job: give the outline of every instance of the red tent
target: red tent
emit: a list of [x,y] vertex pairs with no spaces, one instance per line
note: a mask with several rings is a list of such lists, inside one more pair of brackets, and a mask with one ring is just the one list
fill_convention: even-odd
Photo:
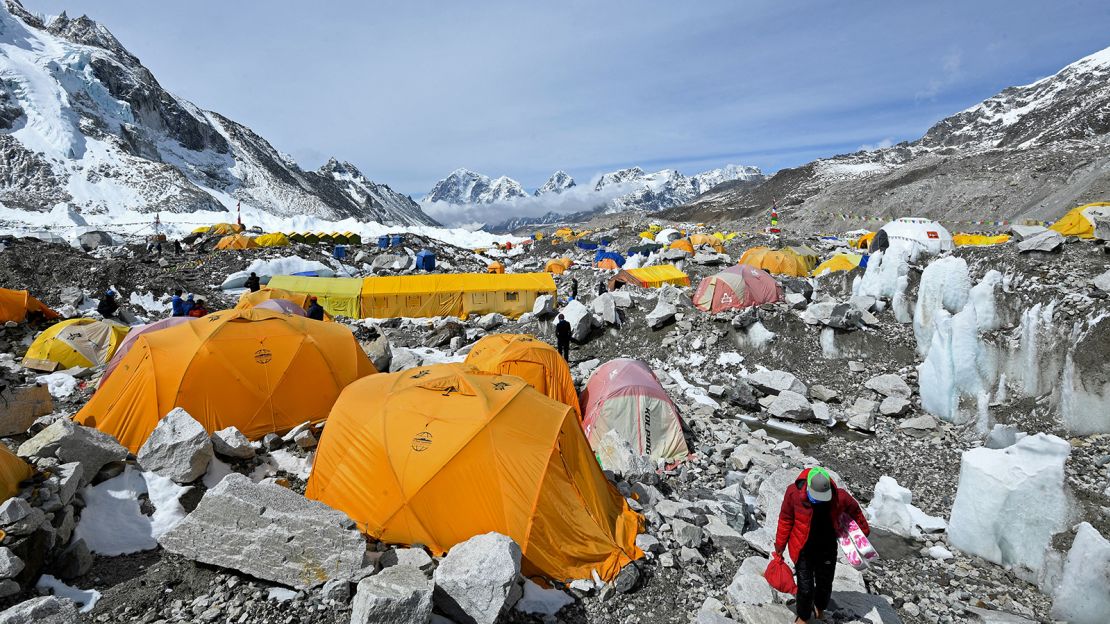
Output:
[[678,410],[646,363],[638,360],[620,358],[607,362],[594,371],[579,398],[583,413],[583,428],[592,447],[596,449],[600,440],[613,429],[640,454],[672,461],[684,459],[689,453],[683,434]]
[[782,297],[781,287],[769,273],[759,268],[748,265],[734,265],[717,274],[705,278],[700,282],[693,299],[694,305],[701,310],[714,313],[732,309],[738,309],[780,301]]

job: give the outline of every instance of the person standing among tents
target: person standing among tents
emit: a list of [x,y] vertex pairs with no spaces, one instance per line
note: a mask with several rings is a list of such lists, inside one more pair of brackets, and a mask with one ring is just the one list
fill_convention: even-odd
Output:
[[306,310],[307,318],[319,321],[323,321],[324,317],[324,310],[318,302],[317,297],[313,295],[309,299],[309,305]]
[[176,289],[171,300],[172,317],[182,317],[186,316],[185,302],[182,298],[182,292],[180,289]]
[[178,239],[174,239],[173,243],[174,251],[176,255],[180,255],[183,251],[181,241]]
[[820,620],[829,603],[838,555],[838,535],[849,518],[855,521],[866,536],[870,529],[858,502],[848,493],[838,488],[826,469],[819,467],[802,470],[794,483],[788,486],[782,503],[775,540],[775,557],[780,558],[787,547],[794,564],[797,581],[796,624],[804,624],[815,615]]
[[246,287],[252,292],[256,292],[260,290],[260,279],[255,272],[251,272],[249,276],[246,281]]
[[115,298],[116,294],[113,290],[108,289],[98,303],[97,310],[104,319],[114,319],[120,307]]
[[560,355],[569,363],[569,352],[571,336],[571,326],[563,314],[559,314],[557,323],[555,327],[555,331],[557,343],[557,349]]
[[597,292],[599,296],[604,294],[608,292],[608,288],[604,277],[598,284]]
[[571,281],[571,299],[575,301],[578,297],[578,286],[579,288],[578,280],[572,276]]
[[204,299],[198,299],[188,313],[188,317],[199,318],[206,316],[209,312],[206,307]]

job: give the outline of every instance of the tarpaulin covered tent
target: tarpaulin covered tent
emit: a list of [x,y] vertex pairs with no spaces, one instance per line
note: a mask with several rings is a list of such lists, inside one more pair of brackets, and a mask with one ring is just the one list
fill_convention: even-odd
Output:
[[545,397],[518,377],[484,374],[466,366],[443,364],[386,375],[374,375],[351,384],[336,402],[317,451],[305,495],[348,515],[364,533],[385,543],[422,544],[438,557],[472,536],[496,531],[513,539],[522,550],[522,573],[564,582],[598,575],[603,581],[613,580],[623,566],[643,555],[634,543],[643,521],[605,478],[571,408]]
[[360,318],[360,297],[363,286],[363,280],[358,278],[333,278],[281,275],[271,277],[269,284],[270,288],[317,296],[319,303],[327,313],[333,316],[343,316],[353,318]]
[[883,251],[892,246],[899,245],[905,247],[915,254],[922,252],[932,254],[937,254],[943,251],[951,251],[954,247],[952,238],[947,229],[937,222],[929,219],[919,218],[900,218],[884,225],[877,233],[869,248],[872,252]]
[[432,252],[428,250],[422,250],[416,254],[415,265],[416,269],[426,271],[431,271],[435,269],[436,265],[436,255]]
[[628,248],[627,253],[630,256],[634,254],[638,254],[643,256],[647,256],[656,251],[660,250],[663,246],[657,243],[646,243],[644,244],[636,245]]
[[532,310],[537,296],[557,294],[554,279],[550,273],[514,273],[510,274],[440,274],[369,277],[362,281],[361,317],[369,318],[456,316],[464,318],[470,314],[484,314],[495,312],[514,318]]
[[700,282],[693,298],[694,305],[701,310],[714,313],[734,309],[738,309],[780,301],[782,297],[782,289],[776,280],[764,270],[747,265],[736,265],[705,278]]
[[861,254],[843,253],[839,253],[834,255],[819,265],[812,271],[812,275],[816,277],[830,272],[849,271],[861,266],[863,258]]
[[688,239],[678,239],[671,242],[667,249],[686,251],[691,254],[695,253],[694,247]]
[[123,339],[110,360],[99,382],[98,387],[104,383],[123,359],[140,336],[188,322],[200,322],[196,317],[171,317],[148,324],[132,328]]
[[991,235],[958,233],[953,236],[953,244],[958,247],[961,246],[988,246],[1005,243],[1009,241],[1011,237],[1007,234]]
[[562,274],[572,266],[573,262],[568,258],[563,257],[550,260],[546,262],[544,270],[546,272],[556,274]]
[[689,276],[672,264],[665,264],[624,270],[613,276],[608,283],[608,289],[612,291],[627,284],[647,288],[656,288],[668,283],[678,286],[690,286]]
[[33,473],[29,464],[13,453],[4,445],[0,444],[0,502],[6,501],[20,491],[20,482],[31,477]]
[[253,238],[240,234],[236,234],[226,236],[220,239],[214,249],[221,250],[237,250],[255,248],[259,247],[258,243]]
[[688,239],[694,247],[705,245],[713,248],[716,253],[724,253],[724,248],[722,240],[710,235],[702,234],[693,234]]
[[130,329],[128,326],[110,321],[96,320],[89,318],[77,318],[62,321],[46,329],[35,338],[25,355],[25,364],[30,360],[44,360],[57,363],[61,369],[76,367],[94,367],[108,362]]
[[141,335],[113,373],[74,418],[78,423],[109,433],[134,453],[142,446],[161,418],[175,407],[182,407],[211,433],[233,425],[252,440],[270,433],[282,433],[306,421],[323,422],[337,397],[349,383],[376,371],[348,328],[265,310],[221,310],[199,320]]
[[593,242],[583,240],[579,240],[575,243],[578,248],[585,250],[597,250],[599,245]]
[[0,323],[11,322],[22,322],[27,319],[29,313],[33,317],[40,314],[43,319],[59,318],[59,314],[45,305],[25,290],[15,290],[0,288]]
[[610,431],[616,431],[623,440],[627,441],[635,452],[655,458],[673,461],[685,458],[689,453],[683,434],[678,410],[646,363],[638,360],[620,358],[606,362],[594,371],[580,397],[580,404],[583,410],[583,427],[592,447],[596,447],[601,439]]
[[541,393],[572,408],[580,420],[581,416],[577,392],[567,363],[553,346],[530,335],[520,334],[492,334],[484,337],[474,344],[464,363],[487,373],[518,376]]
[[1085,239],[1094,237],[1095,219],[1110,220],[1110,202],[1100,202],[1083,205],[1072,209],[1048,228],[1067,236],[1074,236]]
[[807,273],[812,270],[817,266],[819,259],[818,253],[810,247],[803,245],[791,246],[785,248],[793,253],[802,259],[806,266]]
[[490,263],[487,267],[487,274],[505,274],[505,268],[504,264],[498,261],[495,261]]
[[808,274],[810,269],[806,260],[788,248],[779,250],[773,250],[767,247],[761,246],[751,248],[745,251],[741,257],[739,263],[754,266],[770,273],[794,276],[804,276]]
[[[606,268],[610,269],[615,268],[619,268],[623,266],[625,262],[625,258],[619,253],[610,251],[600,250],[595,253],[594,262],[595,267],[600,268]],[[602,267],[602,263],[607,260],[611,262]]]
[[279,233],[268,233],[256,237],[252,240],[260,247],[274,247],[287,246],[291,243],[289,239],[285,234]]

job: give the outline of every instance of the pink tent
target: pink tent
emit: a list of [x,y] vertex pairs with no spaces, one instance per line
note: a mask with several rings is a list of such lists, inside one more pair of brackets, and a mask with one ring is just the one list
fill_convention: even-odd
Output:
[[142,335],[150,332],[168,328],[196,319],[189,317],[170,317],[152,323],[132,328],[125,337],[109,362],[97,386],[100,387],[128,352],[137,338]]
[[622,358],[607,362],[594,371],[580,397],[583,414],[583,427],[592,447],[596,449],[601,439],[610,431],[615,431],[640,454],[669,461],[684,459],[689,453],[682,431],[678,410],[648,366],[642,361]]
[[254,306],[257,309],[266,309],[288,314],[306,317],[307,313],[302,307],[293,302],[286,299],[275,298],[267,300]]
[[700,282],[693,299],[694,305],[701,310],[714,313],[732,309],[738,309],[780,301],[782,297],[781,287],[772,275],[759,268],[743,264],[730,267],[717,274],[705,278]]

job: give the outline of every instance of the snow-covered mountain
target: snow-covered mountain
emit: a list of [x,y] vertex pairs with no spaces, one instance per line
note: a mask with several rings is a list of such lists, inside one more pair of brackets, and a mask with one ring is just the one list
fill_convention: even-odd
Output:
[[528,196],[522,186],[516,181],[505,176],[492,180],[487,176],[460,167],[443,179],[437,182],[429,193],[422,199],[422,203],[441,202],[452,204],[489,204],[507,201],[515,198]]
[[328,219],[354,218],[392,224],[434,224],[411,199],[370,181],[349,164],[329,163],[318,171],[306,171],[250,129],[216,113],[203,110],[163,89],[151,73],[103,26],[86,17],[72,19],[63,13],[46,24],[13,0],[0,4],[0,201],[7,209],[46,212],[63,203],[76,213],[225,211],[238,203],[280,216],[306,215]]
[[576,186],[575,180],[568,174],[560,170],[555,172],[541,187],[534,192],[535,196],[553,193],[557,194]]
[[743,218],[767,210],[776,199],[788,219],[816,224],[827,223],[830,214],[902,216],[909,214],[953,221],[983,220],[1054,219],[1074,205],[1104,200],[1110,193],[1110,58],[1110,47],[1067,65],[1054,75],[1024,86],[1013,87],[935,124],[917,141],[818,160],[799,167],[781,170],[760,184],[743,186],[727,183],[665,214],[677,219]]

